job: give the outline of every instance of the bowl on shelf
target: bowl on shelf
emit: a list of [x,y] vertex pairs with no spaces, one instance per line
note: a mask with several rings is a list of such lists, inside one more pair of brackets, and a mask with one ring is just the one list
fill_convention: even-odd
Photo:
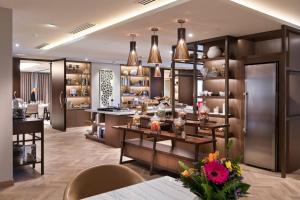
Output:
[[133,69],[131,70],[130,71],[130,75],[132,76],[136,76],[137,74],[137,69]]
[[222,54],[222,53],[221,49],[217,46],[211,46],[208,51],[207,53],[207,57],[213,59],[211,58],[216,58],[221,56]]

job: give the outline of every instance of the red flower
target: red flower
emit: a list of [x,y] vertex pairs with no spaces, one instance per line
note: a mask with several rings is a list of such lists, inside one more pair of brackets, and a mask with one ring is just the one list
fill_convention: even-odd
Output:
[[222,184],[226,182],[228,178],[229,174],[229,173],[228,169],[218,162],[217,161],[213,161],[211,162],[207,162],[204,166],[204,170],[208,180],[209,180],[216,184]]

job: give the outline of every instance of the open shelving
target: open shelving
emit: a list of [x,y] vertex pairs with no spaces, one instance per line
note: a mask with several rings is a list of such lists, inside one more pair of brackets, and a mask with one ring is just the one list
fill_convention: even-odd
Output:
[[[175,75],[176,66],[182,63],[190,65],[190,70],[192,73],[184,75],[193,79],[193,101],[191,106],[193,106],[193,119],[197,121],[198,115],[198,109],[197,105],[199,100],[202,99],[210,109],[211,112],[214,108],[218,107],[219,113],[209,113],[210,120],[222,123],[229,124],[230,128],[224,128],[223,135],[220,131],[217,138],[223,138],[222,141],[226,146],[230,137],[239,137],[242,133],[242,125],[241,108],[243,96],[242,97],[243,89],[243,77],[241,77],[243,73],[241,65],[238,60],[236,60],[237,57],[235,49],[237,45],[237,39],[230,36],[224,36],[222,37],[214,38],[206,40],[192,42],[187,44],[189,51],[192,56],[190,60],[183,62],[173,61],[171,66],[173,79],[179,75]],[[214,58],[199,58],[198,54],[205,55],[211,46],[217,46],[223,51],[222,56]],[[215,77],[204,77],[200,70],[202,68],[207,68],[208,72],[217,71],[218,75]],[[225,96],[209,96],[200,94],[199,91],[204,91],[206,90],[212,92],[224,92]],[[175,101],[172,101],[173,116],[176,116],[175,109]],[[202,81],[202,88],[198,88],[198,81]],[[222,147],[221,152],[227,154],[226,149]],[[172,87],[175,88],[175,83],[172,81]],[[172,47],[174,52],[176,45]],[[175,99],[174,94],[171,99]],[[203,134],[203,129],[199,131]]]
[[121,104],[124,105],[129,105],[132,100],[133,102],[133,99],[143,95],[147,97],[150,97],[150,91],[151,93],[150,84],[150,69],[151,68],[142,66],[142,74],[138,74],[138,70],[139,66],[129,66],[121,65],[120,67],[121,81],[120,79],[121,91]]
[[90,108],[91,102],[91,63],[88,62],[68,61],[66,63],[66,90],[67,106],[67,110],[78,110]]

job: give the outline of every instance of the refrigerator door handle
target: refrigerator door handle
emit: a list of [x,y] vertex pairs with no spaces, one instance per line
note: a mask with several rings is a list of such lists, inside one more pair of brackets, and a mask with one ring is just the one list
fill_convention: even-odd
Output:
[[244,113],[245,111],[244,120],[244,126],[243,131],[245,135],[247,131],[247,111],[248,97],[248,93],[246,90],[244,93],[245,98],[244,105]]

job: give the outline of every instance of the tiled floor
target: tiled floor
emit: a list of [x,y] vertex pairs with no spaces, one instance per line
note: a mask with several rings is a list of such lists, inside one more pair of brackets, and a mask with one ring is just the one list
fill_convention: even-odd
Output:
[[[35,173],[29,168],[18,169],[15,177],[16,181],[15,185],[6,189],[0,190],[0,200],[61,200],[65,186],[72,177],[81,170],[94,165],[111,164],[117,164],[119,157],[119,149],[114,148],[101,144],[92,141],[86,140],[83,134],[86,128],[69,129],[66,133],[61,133],[47,128],[45,139],[45,175],[41,176],[37,173]],[[279,174],[245,166],[243,166],[245,181],[252,185],[249,196],[244,199],[260,199],[264,200],[279,199],[289,200],[292,199],[300,199],[300,172],[290,175],[285,179],[281,179]],[[150,179],[159,177],[160,175],[149,176],[147,168],[133,163],[127,165],[135,170],[145,178]],[[36,168],[39,172],[39,167]]]

